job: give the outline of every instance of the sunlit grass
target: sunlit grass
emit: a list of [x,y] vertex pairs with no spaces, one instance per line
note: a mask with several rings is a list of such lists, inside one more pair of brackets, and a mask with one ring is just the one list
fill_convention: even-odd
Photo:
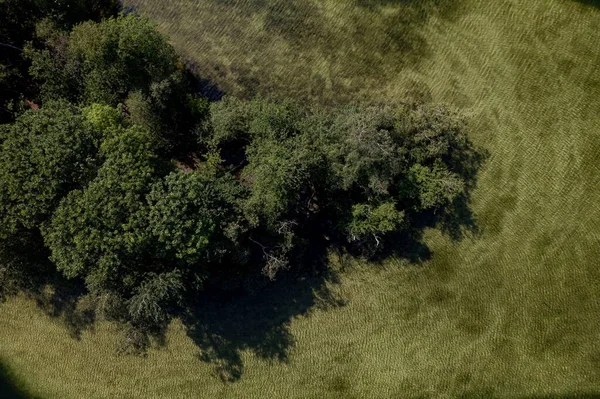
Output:
[[457,243],[430,231],[426,239],[433,253],[432,260],[413,267],[394,259],[383,265],[349,265],[331,290],[346,302],[346,306],[312,310],[287,324],[294,343],[287,361],[263,360],[250,350],[242,351],[243,375],[237,383],[222,383],[213,366],[198,359],[200,352],[176,321],[167,335],[167,347],[151,350],[146,359],[115,355],[118,337],[114,325],[100,324],[75,341],[59,321],[43,315],[31,302],[17,298],[0,305],[0,356],[33,393],[58,398],[102,397],[311,398],[469,397],[530,398],[574,398],[576,394],[600,395],[600,187],[600,8],[570,0],[429,1],[306,1],[266,0],[190,1],[130,0],[153,18],[178,48],[197,62],[199,71],[225,91],[238,96],[269,95],[326,103],[398,101],[408,98],[450,103],[472,114],[471,137],[492,154],[481,174],[473,205],[482,233]]

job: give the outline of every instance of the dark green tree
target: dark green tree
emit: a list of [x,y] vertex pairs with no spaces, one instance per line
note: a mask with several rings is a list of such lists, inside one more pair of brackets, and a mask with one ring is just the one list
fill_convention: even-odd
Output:
[[104,160],[95,178],[84,188],[71,191],[56,209],[47,227],[43,230],[45,242],[52,254],[51,259],[67,277],[83,277],[91,291],[114,290],[126,294],[142,281],[144,273],[160,268],[149,261],[145,253],[151,250],[145,214],[145,197],[149,192],[153,183],[160,177],[163,166],[156,154],[156,142],[146,130],[134,126],[116,133],[101,144],[100,155]]
[[123,103],[133,123],[146,127],[162,138],[170,151],[181,154],[195,151],[197,142],[196,135],[205,121],[208,110],[207,102],[200,96],[192,94],[191,87],[194,78],[184,67],[174,50],[148,20],[131,15],[108,19],[98,23],[91,21],[76,26],[70,33],[57,31],[55,24],[45,21],[37,25],[38,35],[44,42],[43,46],[28,46],[25,53],[31,61],[30,74],[40,83],[42,100],[61,98],[86,105],[96,103],[113,106]]
[[24,112],[13,124],[7,125],[1,130],[0,143],[0,236],[6,236],[21,228],[31,229],[38,228],[51,214],[61,199],[74,189],[84,187],[94,176],[99,163],[98,156],[101,135],[86,119],[78,108],[65,102],[54,102],[46,105],[42,110]]
[[206,140],[249,188],[250,193],[244,205],[245,215],[253,228],[251,236],[264,251],[267,274],[273,276],[277,269],[287,267],[290,253],[311,242],[317,231],[349,240],[355,246],[368,248],[370,253],[382,249],[386,236],[411,229],[411,223],[425,213],[441,216],[453,210],[457,202],[468,196],[481,157],[464,135],[465,119],[457,112],[441,107],[385,107],[351,108],[334,112],[307,112],[291,105],[276,105],[261,101],[245,102],[228,99],[212,107],[211,134]]
[[40,50],[30,47],[27,52],[32,64],[30,74],[41,83],[42,99],[66,98],[87,103],[100,103],[114,106],[123,101],[130,92],[141,91],[147,96],[150,92],[151,85],[167,79],[182,68],[173,49],[148,20],[133,16],[108,19],[100,23],[89,21],[74,27],[70,33],[58,34],[50,30],[46,33],[40,33],[46,40],[48,47]]
[[[210,266],[220,263],[225,258],[231,260],[239,250],[240,241],[246,229],[240,207],[244,194],[244,187],[231,176],[208,168],[190,172],[173,172],[154,184],[148,198],[149,207],[147,215],[151,232],[157,243],[157,257],[181,264],[185,267],[193,267],[199,276],[207,275]],[[239,255],[236,260],[241,261]]]
[[23,57],[22,50],[26,43],[36,39],[36,25],[44,19],[52,23],[54,29],[67,30],[76,24],[90,19],[97,21],[117,14],[120,8],[119,2],[114,0],[0,0],[0,123],[11,121],[22,106],[21,101],[25,98],[31,99],[36,96],[37,88],[28,73],[29,63]]
[[[18,275],[40,259],[49,259],[62,275],[84,281],[100,312],[127,323],[135,342],[146,343],[139,331],[167,323],[174,310],[193,294],[206,288],[232,289],[275,278],[282,270],[310,264],[334,244],[368,255],[380,254],[385,247],[402,245],[392,239],[429,224],[447,230],[467,203],[483,156],[467,139],[465,119],[456,111],[442,106],[357,107],[315,110],[291,104],[229,99],[210,104],[191,90],[193,78],[169,44],[148,20],[131,15],[95,21],[112,15],[111,0],[93,4],[85,0],[26,0],[23,4],[45,4],[44,9],[25,19],[25,9],[12,0],[0,0],[9,12],[0,17],[0,33],[19,47],[28,42],[24,55],[12,64],[0,56],[0,84],[14,92],[0,98],[0,104],[15,122],[0,126],[0,282],[7,275]],[[25,85],[34,96],[38,87],[41,95],[28,105],[41,110],[19,111],[18,102],[25,98]],[[24,78],[22,86],[9,87],[12,78]],[[23,249],[37,244],[37,252]],[[15,251],[33,255],[12,256]]]

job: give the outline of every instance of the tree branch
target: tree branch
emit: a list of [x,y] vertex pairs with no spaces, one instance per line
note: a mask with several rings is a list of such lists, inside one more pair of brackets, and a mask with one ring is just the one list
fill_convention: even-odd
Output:
[[2,46],[16,50],[21,52],[24,50],[20,48],[12,45],[11,44],[1,43],[0,41],[0,46]]

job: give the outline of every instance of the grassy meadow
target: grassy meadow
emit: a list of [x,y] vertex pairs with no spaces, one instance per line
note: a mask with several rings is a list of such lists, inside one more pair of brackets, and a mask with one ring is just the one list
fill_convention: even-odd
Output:
[[144,358],[117,354],[119,327],[103,321],[81,331],[72,330],[65,312],[52,311],[20,295],[0,304],[0,397],[81,398],[516,398],[600,398],[600,4],[595,1],[555,0],[201,0],[128,0],[139,12],[150,17],[203,77],[214,84],[213,91],[244,97],[259,95],[327,105],[418,100],[452,104],[471,115],[470,136],[491,154],[481,172],[472,205],[479,230],[456,241],[437,232],[427,231],[424,239],[431,253],[430,259],[415,263],[397,257],[374,265],[331,256],[337,273],[323,282],[305,281],[289,286],[284,282],[242,303],[212,305],[206,309],[206,324],[190,332],[177,320]]

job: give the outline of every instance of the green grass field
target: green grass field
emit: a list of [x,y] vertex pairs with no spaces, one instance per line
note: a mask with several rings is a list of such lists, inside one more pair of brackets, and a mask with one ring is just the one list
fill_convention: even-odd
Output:
[[397,258],[373,266],[347,260],[344,269],[318,289],[307,283],[291,290],[274,288],[245,304],[206,310],[208,317],[221,316],[229,323],[214,345],[203,347],[178,321],[173,323],[163,344],[151,349],[146,358],[116,355],[117,326],[102,321],[75,338],[62,317],[52,317],[23,296],[0,303],[0,397],[85,398],[561,398],[600,398],[600,4],[594,1],[554,0],[405,0],[200,0],[130,0],[140,11],[154,19],[176,48],[196,63],[198,71],[228,94],[247,97],[255,95],[286,97],[329,105],[334,103],[423,100],[453,104],[472,115],[471,138],[490,152],[474,195],[473,207],[480,231],[456,243],[432,230],[425,234],[432,258],[417,265]]

